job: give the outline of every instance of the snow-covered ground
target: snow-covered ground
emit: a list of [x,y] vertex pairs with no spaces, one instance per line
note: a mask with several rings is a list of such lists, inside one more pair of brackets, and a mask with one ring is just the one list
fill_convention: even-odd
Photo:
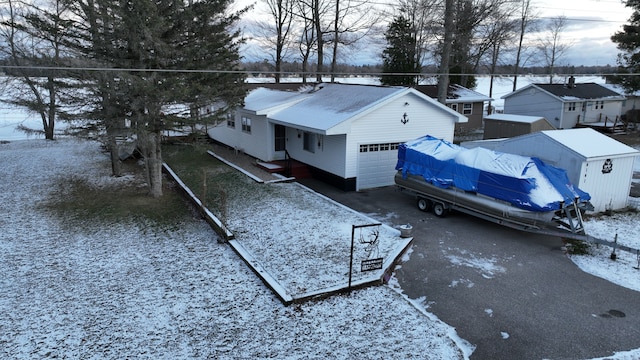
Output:
[[[269,358],[463,358],[472,354],[473,346],[457,336],[454,330],[427,312],[420,300],[408,300],[393,277],[390,285],[354,291],[351,295],[334,296],[320,301],[284,307],[231,250],[228,245],[218,243],[211,229],[200,219],[185,220],[173,229],[155,229],[152,225],[124,221],[117,224],[92,224],[89,230],[70,229],[58,218],[46,212],[44,205],[53,194],[49,185],[72,174],[107,190],[132,177],[117,180],[108,177],[108,160],[95,143],[66,140],[54,142],[30,140],[0,144],[1,183],[0,236],[0,313],[0,358],[24,359],[50,357],[85,358]],[[640,274],[631,260],[619,251],[616,263],[610,260],[605,247],[602,254],[571,257],[584,270],[638,290]],[[637,214],[617,215],[621,220],[615,223],[609,218],[588,221],[588,232],[608,234],[613,226],[618,230],[620,242],[637,247]],[[617,354],[607,359],[638,359],[640,350]],[[256,212],[256,216],[273,217],[273,213]]]
[[[71,228],[60,218],[47,212],[44,205],[51,196],[63,196],[53,184],[70,179],[87,180],[106,191],[131,177],[118,180],[110,178],[108,158],[99,151],[99,144],[66,140],[56,141],[28,140],[0,144],[1,183],[0,200],[0,289],[0,359],[61,358],[167,358],[271,358],[288,359],[311,358],[467,358],[474,347],[458,337],[453,329],[428,313],[420,303],[406,298],[397,286],[383,286],[364,289],[318,301],[285,307],[228,246],[217,242],[215,234],[203,220],[195,217],[169,229],[124,220],[116,224],[96,223],[84,228]],[[254,216],[273,220],[274,213],[256,211]],[[291,233],[301,235],[298,224],[292,224]],[[333,240],[316,239],[325,247]]]
[[[285,308],[228,247],[218,243],[209,227],[199,219],[182,223],[177,229],[150,231],[151,227],[139,223],[97,224],[89,232],[66,228],[59,219],[45,212],[42,205],[51,196],[48,177],[58,178],[77,173],[88,179],[98,179],[94,186],[117,186],[120,180],[109,178],[107,157],[98,152],[98,144],[70,141],[47,142],[42,140],[12,141],[26,137],[12,130],[17,123],[36,120],[17,111],[0,111],[0,229],[0,326],[0,357],[21,359],[50,357],[89,358],[234,358],[238,357],[317,358],[325,357],[394,358],[468,358],[474,347],[457,336],[455,330],[428,313],[421,301],[406,299],[394,278],[385,286],[355,291],[349,296],[334,296],[321,301]],[[584,271],[640,292],[640,273],[637,255],[618,250],[616,262],[610,259],[611,248],[601,246],[588,255],[574,255],[570,258]],[[640,213],[625,213],[588,220],[585,225],[590,235],[611,240],[617,232],[619,243],[640,249]],[[640,359],[640,348],[607,359]],[[292,288],[302,291],[298,277],[288,279]],[[243,229],[253,237],[257,229]],[[635,171],[640,171],[640,162],[636,161]],[[265,252],[262,261],[271,257]]]

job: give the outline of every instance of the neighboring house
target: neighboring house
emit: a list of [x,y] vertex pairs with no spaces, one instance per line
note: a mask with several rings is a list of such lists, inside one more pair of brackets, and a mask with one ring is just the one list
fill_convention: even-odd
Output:
[[595,130],[587,128],[579,129],[553,130],[540,132],[497,141],[497,140],[466,142],[461,145],[469,148],[478,146],[502,152],[538,158],[549,164],[565,170],[571,183],[591,195],[591,202],[595,208],[595,212],[604,212],[608,210],[616,210],[626,208],[632,183],[634,159],[640,152]]
[[625,97],[625,99],[622,104],[621,114],[625,117],[622,119],[626,122],[634,124],[637,129],[639,122],[640,124],[640,91],[628,92],[620,85],[614,84],[602,84],[606,87],[612,90]]
[[546,130],[556,130],[545,118],[537,116],[531,116],[496,113],[484,117],[484,132],[483,139],[489,139],[508,138]]
[[577,126],[612,127],[615,123],[620,123],[620,119],[624,97],[618,93],[600,84],[594,83],[576,83],[572,76],[566,84],[530,84],[509,94],[503,96],[504,102],[504,113],[545,117],[556,129],[569,129]]
[[244,107],[237,110],[234,117],[208,131],[209,136],[217,141],[238,149],[262,161],[284,160],[286,156],[311,166],[314,172],[324,179],[345,190],[356,190],[392,184],[397,160],[397,148],[400,143],[428,134],[449,141],[453,140],[454,124],[467,121],[467,118],[412,88],[337,84],[319,84],[305,86],[299,91],[283,91],[261,88],[250,91],[246,98]]
[[[455,128],[456,134],[462,134],[483,127],[484,103],[492,100],[492,98],[475,91],[466,88],[456,84],[451,84],[448,89],[446,105],[469,119],[466,123],[456,123]],[[437,85],[419,85],[415,88],[433,99],[437,99]]]

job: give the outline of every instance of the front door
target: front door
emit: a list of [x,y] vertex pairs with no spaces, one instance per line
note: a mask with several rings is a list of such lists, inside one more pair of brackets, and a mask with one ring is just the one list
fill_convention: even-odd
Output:
[[286,130],[285,126],[276,124],[274,126],[274,148],[275,152],[280,152],[285,150],[286,144]]

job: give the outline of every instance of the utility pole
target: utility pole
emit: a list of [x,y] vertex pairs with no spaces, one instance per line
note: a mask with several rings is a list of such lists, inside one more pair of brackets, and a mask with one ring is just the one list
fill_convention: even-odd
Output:
[[449,75],[450,59],[452,48],[453,33],[455,28],[454,19],[454,15],[453,0],[445,0],[444,33],[444,37],[438,81],[438,101],[443,104],[446,104],[446,101],[449,83]]

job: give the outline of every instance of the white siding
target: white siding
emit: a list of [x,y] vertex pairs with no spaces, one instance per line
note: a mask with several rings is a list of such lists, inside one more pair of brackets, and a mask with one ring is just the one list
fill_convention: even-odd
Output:
[[[245,153],[264,161],[271,161],[273,156],[273,126],[270,126],[265,117],[245,114],[241,111],[237,111],[235,118],[235,128],[228,127],[226,121],[209,130],[208,134],[213,139],[229,146],[240,149]],[[251,132],[249,133],[242,131],[242,118],[243,116],[251,119]]]
[[[498,151],[532,157],[538,157],[546,163],[564,169],[567,173],[570,182],[591,195],[591,202],[595,208],[595,212],[604,212],[610,207],[614,210],[626,207],[630,189],[633,169],[634,156],[616,156],[592,158],[587,159],[563,145],[541,134],[534,134],[529,136],[501,142],[493,149]],[[601,173],[605,159],[611,159],[613,163],[612,172],[607,174]]]
[[581,123],[605,122],[605,118],[608,123],[612,123],[619,119],[622,109],[622,101],[602,101],[603,108],[596,109],[596,107],[599,102],[595,101],[588,101],[586,103],[583,116],[581,116]]
[[346,178],[345,173],[345,159],[346,135],[335,135],[327,136],[316,134],[316,147],[313,153],[303,149],[303,132],[293,129],[288,129],[287,136],[287,149],[291,157],[295,159],[333,174]]
[[[545,117],[555,128],[566,127],[571,127],[574,125],[566,126],[562,120],[563,112],[562,103],[556,98],[536,88],[532,87],[521,92],[513,95],[506,98],[504,104],[504,114],[510,114],[536,116]],[[575,115],[579,114],[579,109],[577,109]]]
[[590,194],[592,198],[591,202],[595,208],[595,212],[603,212],[609,209],[615,210],[625,208],[627,204],[632,179],[634,157],[611,158],[612,166],[610,174],[602,172],[606,158],[591,159],[586,162],[583,167],[583,175],[578,187]]
[[[454,130],[454,116],[441,110],[412,94],[408,94],[389,103],[383,107],[353,122],[347,139],[346,172],[346,178],[358,177],[358,165],[359,145],[366,144],[405,142],[428,134],[435,137],[444,139],[452,142]],[[405,112],[409,120],[405,125],[400,121]],[[395,172],[395,168],[390,168],[389,172]]]

